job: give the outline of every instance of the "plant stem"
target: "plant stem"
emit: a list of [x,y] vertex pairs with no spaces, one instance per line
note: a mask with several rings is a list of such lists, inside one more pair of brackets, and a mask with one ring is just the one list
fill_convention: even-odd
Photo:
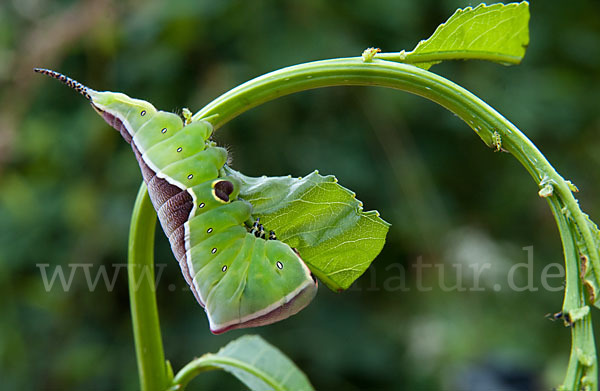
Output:
[[[272,72],[249,81],[216,98],[193,116],[194,120],[204,119],[212,123],[216,129],[242,113],[265,102],[293,93],[311,89],[333,86],[378,86],[398,89],[422,96],[443,106],[467,123],[489,147],[509,152],[526,168],[538,186],[551,183],[554,193],[547,198],[558,225],[563,245],[567,274],[567,284],[563,309],[565,313],[586,306],[578,270],[578,254],[573,232],[569,223],[573,223],[579,231],[588,249],[596,249],[586,217],[581,210],[568,185],[527,137],[515,126],[491,107],[473,94],[449,80],[428,71],[410,65],[376,59],[365,63],[361,57],[319,61],[292,66]],[[596,357],[590,313],[572,326],[573,347],[568,371],[564,385],[565,389],[578,389],[582,386],[597,390]],[[590,251],[589,258],[596,281],[600,281],[600,257],[597,251]],[[593,365],[583,365],[589,356],[593,357]],[[563,214],[563,206],[568,211],[569,219]],[[386,54],[377,54],[381,58]]]
[[[398,89],[422,96],[439,104],[455,114],[469,125],[488,147],[496,148],[496,132],[500,137],[501,143],[498,147],[514,155],[528,171],[538,186],[544,181],[554,186],[555,195],[559,196],[575,222],[589,248],[595,248],[593,238],[585,217],[581,211],[568,185],[530,140],[514,125],[490,106],[469,91],[438,75],[411,65],[379,60],[365,62],[359,57],[318,61],[292,66],[275,71],[246,82],[215,99],[193,116],[194,120],[205,119],[213,124],[216,129],[242,113],[265,102],[293,93],[316,88],[347,85],[362,86],[377,86]],[[589,256],[596,280],[600,282],[600,258],[597,252],[592,251]]]
[[[578,390],[585,389],[586,383],[597,384],[596,362],[591,366],[587,366],[578,358],[581,353],[595,358],[596,356],[590,312],[582,320],[571,326],[572,343],[569,364],[561,390]],[[585,306],[585,298],[579,279],[580,271],[577,260],[579,256],[574,235],[565,216],[561,211],[562,206],[556,198],[548,198],[549,205],[556,220],[562,242],[566,268],[566,287],[562,312],[567,315],[571,311]],[[587,376],[587,381],[583,381],[584,376]]]
[[[380,60],[365,62],[360,57],[318,61],[292,66],[275,71],[249,81],[224,94],[211,102],[193,116],[194,120],[206,118],[216,129],[242,113],[267,101],[296,92],[323,87],[349,85],[378,86],[397,89],[420,95],[445,107],[467,123],[488,146],[494,147],[496,131],[500,136],[503,149],[513,154],[529,172],[539,186],[542,180],[552,183],[581,231],[585,241],[589,245],[593,243],[592,236],[586,221],[568,185],[533,144],[518,128],[483,101],[467,90],[448,80],[431,72],[410,65]],[[593,252],[590,257],[596,279],[600,282],[600,259],[597,253]]]
[[168,373],[163,350],[155,292],[154,269],[154,239],[156,220],[156,213],[152,205],[147,192],[146,186],[142,184],[138,193],[131,220],[128,256],[128,279],[131,311],[139,376],[141,390],[146,391],[162,390],[166,389],[169,383]]
[[450,51],[427,53],[402,52],[388,53],[378,53],[374,55],[374,58],[383,60],[394,61],[411,64],[433,62],[435,63],[448,60],[463,60],[472,59],[489,61],[507,64],[519,64],[523,57],[521,56],[511,56],[503,54],[499,54],[482,51],[480,52],[470,52],[462,50]]

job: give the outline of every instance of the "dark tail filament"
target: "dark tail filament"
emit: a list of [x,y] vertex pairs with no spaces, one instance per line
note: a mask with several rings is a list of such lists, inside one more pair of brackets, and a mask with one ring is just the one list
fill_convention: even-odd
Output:
[[47,69],[39,68],[34,68],[34,71],[51,77],[56,79],[60,81],[81,94],[89,100],[91,100],[91,96],[90,96],[89,92],[95,90],[90,89],[84,85],[73,79],[55,71]]

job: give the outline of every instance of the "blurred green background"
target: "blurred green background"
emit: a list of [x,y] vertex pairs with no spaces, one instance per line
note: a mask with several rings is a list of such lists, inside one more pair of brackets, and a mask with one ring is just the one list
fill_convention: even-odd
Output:
[[[360,55],[370,45],[390,52],[414,47],[458,8],[479,3],[455,0],[435,1],[279,1],[4,0],[0,6],[0,389],[134,389],[138,388],[125,270],[128,223],[141,176],[130,147],[74,92],[31,71],[35,65],[64,72],[95,89],[117,91],[152,102],[157,108],[179,112],[186,106],[194,112],[220,94],[249,79],[284,66],[319,59]],[[234,167],[248,175],[304,175],[317,168],[324,174],[335,174],[343,185],[354,190],[368,209],[377,209],[392,225],[386,246],[367,273],[347,293],[333,294],[323,285],[312,304],[296,316],[275,325],[211,336],[204,313],[194,300],[160,230],[157,236],[158,301],[166,353],[176,371],[194,357],[215,350],[245,333],[258,333],[298,363],[318,390],[514,390],[547,389],[561,382],[570,346],[570,331],[544,315],[561,309],[562,292],[542,288],[539,275],[547,264],[563,262],[558,233],[548,208],[525,170],[508,154],[491,152],[464,123],[435,104],[405,93],[382,89],[349,87],[310,91],[281,99],[248,112],[221,129],[215,137],[231,151]],[[532,2],[531,42],[523,64],[514,68],[479,62],[458,62],[438,65],[432,69],[473,91],[526,132],[562,175],[579,185],[581,206],[598,223],[600,216],[600,1],[573,0],[563,8],[558,1]],[[526,246],[533,246],[533,281],[538,291],[515,292],[506,286],[510,265],[527,262]],[[189,386],[191,390],[244,389],[226,373],[204,373]],[[484,291],[445,291],[439,283],[439,271],[444,269],[443,282],[450,287],[461,264],[463,287],[473,286],[472,266],[490,263],[479,281]],[[51,274],[61,266],[69,278],[69,265],[86,264],[75,271],[70,288],[65,291],[58,281],[46,292],[39,263]],[[85,281],[84,267],[94,279],[103,267],[115,280],[114,290],[107,289],[102,280],[92,292]],[[434,289],[419,292],[414,263],[437,265],[424,270],[424,284]],[[528,281],[523,267],[517,274],[520,287]],[[560,288],[562,279],[554,278],[550,285]]]

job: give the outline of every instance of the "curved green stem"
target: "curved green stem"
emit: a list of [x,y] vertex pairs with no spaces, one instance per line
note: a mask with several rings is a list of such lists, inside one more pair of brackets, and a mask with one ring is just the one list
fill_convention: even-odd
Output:
[[397,89],[420,95],[445,107],[469,124],[488,146],[495,147],[494,131],[500,134],[504,150],[510,145],[511,151],[523,164],[538,183],[546,176],[560,180],[559,176],[533,144],[511,123],[483,101],[465,89],[446,79],[433,73],[410,65],[380,60],[364,62],[361,57],[356,57],[312,62],[289,67],[263,75],[239,86],[224,94],[211,102],[193,116],[193,120],[204,119],[210,122],[217,128],[244,112],[268,101],[293,93],[311,89],[333,86],[377,86]]
[[[376,59],[365,63],[361,57],[319,61],[297,65],[278,70],[249,81],[224,94],[210,103],[193,116],[194,120],[205,119],[218,128],[242,113],[265,102],[293,93],[316,88],[347,85],[378,86],[398,89],[422,96],[443,106],[465,121],[489,147],[511,153],[528,171],[538,186],[552,185],[552,194],[548,196],[552,212],[556,219],[563,244],[568,275],[564,308],[565,313],[586,306],[578,271],[578,260],[577,246],[569,223],[575,224],[587,248],[595,248],[593,237],[585,216],[581,210],[568,185],[527,137],[509,121],[480,99],[465,89],[438,75],[410,65]],[[575,385],[596,388],[597,381],[594,343],[591,331],[591,316],[587,314],[573,326],[573,349],[565,386]],[[597,251],[590,251],[589,258],[595,279],[600,282],[600,257]],[[591,354],[594,358],[592,366],[587,359]],[[563,207],[568,213],[569,219],[563,214]]]
[[[539,187],[544,182],[554,185],[555,196],[559,196],[575,222],[589,248],[594,248],[592,235],[585,218],[567,183],[556,171],[530,140],[514,125],[490,106],[469,91],[446,79],[431,72],[410,65],[380,60],[365,62],[359,57],[318,61],[292,66],[275,71],[249,81],[224,94],[211,102],[193,116],[193,120],[204,119],[210,122],[217,128],[244,112],[265,102],[293,93],[316,88],[347,85],[378,86],[398,89],[422,96],[443,106],[467,123],[488,146],[509,152],[515,156],[528,171]],[[590,259],[596,279],[600,282],[600,258],[597,252],[591,252]]]
[[168,368],[165,361],[161,336],[155,292],[154,269],[154,239],[156,220],[156,213],[149,199],[146,187],[143,183],[138,193],[131,220],[128,256],[128,279],[132,319],[140,384],[141,390],[146,391],[162,390],[166,389],[169,383]]

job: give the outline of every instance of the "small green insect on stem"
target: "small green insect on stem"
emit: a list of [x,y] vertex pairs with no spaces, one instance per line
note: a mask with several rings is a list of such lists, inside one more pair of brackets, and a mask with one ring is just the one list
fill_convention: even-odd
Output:
[[492,146],[494,147],[494,151],[497,152],[499,152],[503,150],[502,147],[502,139],[500,134],[496,131],[493,132]]
[[375,56],[376,54],[381,52],[381,49],[377,48],[371,48],[365,49],[362,54],[363,61],[366,62],[371,62]]

